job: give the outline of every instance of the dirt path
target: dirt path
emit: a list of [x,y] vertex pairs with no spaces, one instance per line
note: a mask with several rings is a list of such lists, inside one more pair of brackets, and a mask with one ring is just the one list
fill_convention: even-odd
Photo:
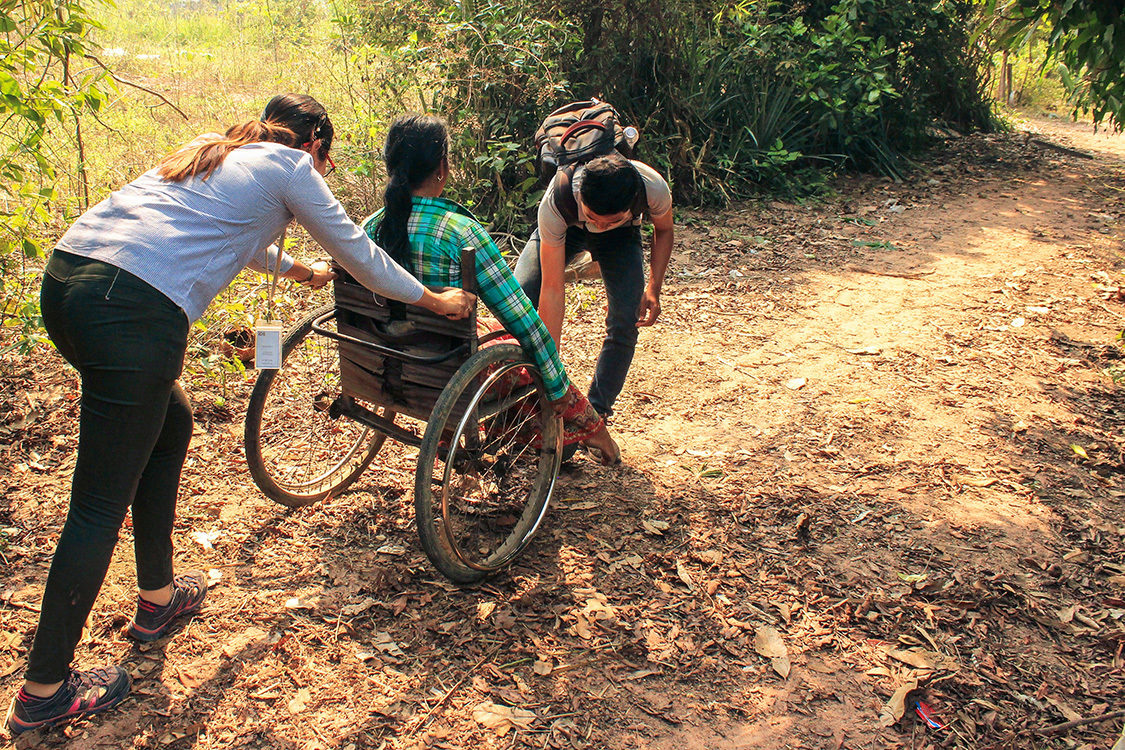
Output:
[[[125,536],[80,651],[83,664],[125,659],[135,674],[137,697],[112,714],[45,735],[46,746],[366,748],[677,748],[1110,747],[1122,727],[1120,718],[1041,737],[1030,732],[1120,709],[1125,691],[1125,483],[1123,477],[1125,406],[1111,374],[1125,365],[1116,337],[1125,325],[1122,295],[1125,138],[1094,137],[1060,122],[1043,121],[1037,135],[1097,156],[1084,160],[1013,136],[957,138],[908,185],[861,178],[840,185],[838,197],[811,207],[779,203],[688,217],[680,232],[661,327],[646,332],[614,425],[625,451],[625,465],[605,470],[582,458],[564,476],[545,530],[513,570],[472,591],[439,581],[417,546],[409,513],[410,456],[392,454],[350,494],[290,515],[261,499],[244,471],[239,418],[223,420],[200,387],[192,393],[199,412],[176,537],[182,566],[215,571],[207,610],[172,638],[147,650],[132,649],[118,632],[130,614],[132,548]],[[73,380],[52,355],[3,362],[0,416],[0,550],[8,566],[0,591],[0,692],[13,690],[26,653],[73,462]],[[576,288],[566,356],[581,380],[588,376],[601,317],[600,289]],[[893,693],[914,683],[901,720],[879,718]],[[928,729],[912,712],[917,699],[930,705],[944,729]],[[785,661],[761,656],[771,632],[785,646]],[[482,726],[484,702],[510,732],[500,735]],[[245,388],[229,409],[241,414]]]

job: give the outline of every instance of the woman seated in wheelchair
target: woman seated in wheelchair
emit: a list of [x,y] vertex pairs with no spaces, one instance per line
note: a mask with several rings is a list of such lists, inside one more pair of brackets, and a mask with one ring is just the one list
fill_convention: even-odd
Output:
[[393,121],[385,143],[385,158],[388,175],[384,208],[362,223],[368,235],[425,285],[460,286],[460,253],[465,247],[475,248],[478,297],[538,367],[548,394],[564,421],[564,445],[580,443],[600,455],[603,464],[617,463],[620,452],[607,427],[585,396],[570,383],[551,336],[486,230],[466,209],[454,202],[440,197],[450,172],[448,157],[448,137],[445,123],[437,117],[410,114]]

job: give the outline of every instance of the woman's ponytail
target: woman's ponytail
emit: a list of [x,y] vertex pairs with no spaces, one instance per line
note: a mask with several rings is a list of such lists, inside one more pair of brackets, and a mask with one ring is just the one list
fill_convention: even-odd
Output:
[[384,192],[384,213],[377,232],[378,242],[398,264],[413,273],[413,268],[408,231],[408,223],[412,208],[412,191],[405,175],[398,172],[390,172],[389,180]]
[[220,166],[230,152],[243,145],[266,141],[280,143],[290,146],[296,146],[297,136],[292,130],[277,124],[252,120],[230,127],[222,138],[210,140],[198,140],[166,156],[157,166],[158,173],[163,179],[175,182],[201,174],[205,180]]
[[311,97],[306,95],[286,94],[273,97],[259,120],[252,120],[230,127],[221,138],[206,140],[198,139],[163,158],[157,166],[158,174],[167,181],[179,181],[199,175],[206,179],[221,165],[229,153],[240,146],[261,142],[273,142],[296,148],[317,140],[321,140],[320,155],[324,159],[331,146],[334,133],[332,125],[323,107]]
[[394,260],[408,270],[413,272],[408,227],[412,206],[412,192],[434,173],[448,156],[448,138],[444,121],[436,117],[420,115],[408,115],[396,119],[389,128],[384,151],[388,180],[384,193],[384,211],[376,232],[376,240]]

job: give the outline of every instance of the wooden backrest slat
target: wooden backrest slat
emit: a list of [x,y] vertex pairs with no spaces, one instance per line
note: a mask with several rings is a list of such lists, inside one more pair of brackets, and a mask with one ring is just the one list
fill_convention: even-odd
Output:
[[[465,352],[439,363],[421,364],[383,355],[359,344],[343,341],[339,342],[342,392],[376,405],[380,405],[422,420],[428,419],[439,394],[456,371],[476,349],[476,313],[463,320],[450,320],[419,307],[385,300],[375,295],[356,281],[342,267],[334,266],[337,276],[334,285],[337,330],[342,334],[418,357],[430,357],[445,354],[468,343]],[[470,248],[461,255],[463,288],[475,292],[475,256]]]

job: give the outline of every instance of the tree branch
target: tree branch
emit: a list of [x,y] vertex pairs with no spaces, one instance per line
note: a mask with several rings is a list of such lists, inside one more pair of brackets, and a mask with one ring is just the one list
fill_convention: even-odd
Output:
[[1049,727],[1033,730],[1035,734],[1044,735],[1051,735],[1061,733],[1074,728],[1094,723],[1102,722],[1125,716],[1125,710],[1118,710],[1095,716],[1066,722]]
[[116,74],[103,62],[95,56],[88,53],[84,53],[84,57],[92,61],[108,73],[113,80],[119,83],[138,89],[158,98],[173,109],[186,120],[190,121],[190,117],[178,107],[158,92],[136,83],[122,78]]

